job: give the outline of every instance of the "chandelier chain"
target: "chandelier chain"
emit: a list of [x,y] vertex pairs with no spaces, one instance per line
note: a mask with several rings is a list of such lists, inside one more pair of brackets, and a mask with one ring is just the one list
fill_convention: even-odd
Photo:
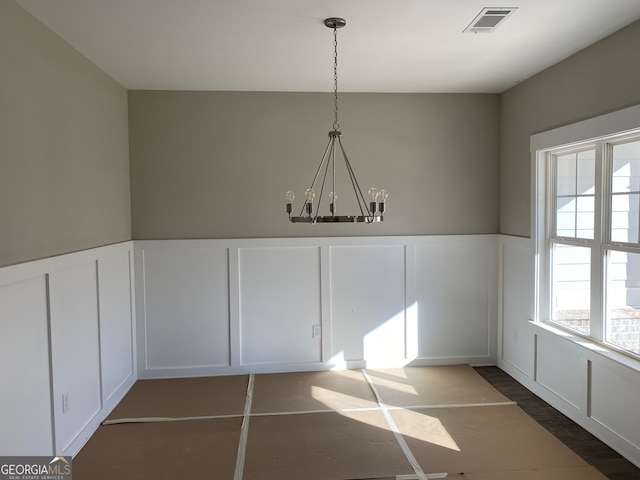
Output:
[[337,64],[338,60],[337,43],[337,27],[334,26],[333,30],[334,32],[334,40],[333,44],[334,48],[334,118],[333,129],[337,131],[339,129],[338,114],[338,81]]

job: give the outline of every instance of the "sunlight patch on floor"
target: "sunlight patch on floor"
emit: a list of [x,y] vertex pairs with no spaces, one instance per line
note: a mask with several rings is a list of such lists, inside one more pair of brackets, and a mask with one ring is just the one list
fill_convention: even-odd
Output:
[[342,393],[319,386],[313,385],[311,388],[311,397],[327,406],[329,410],[334,410],[338,411],[347,408],[362,408],[364,400],[372,408],[377,408],[377,403],[372,400],[357,398],[347,394]]

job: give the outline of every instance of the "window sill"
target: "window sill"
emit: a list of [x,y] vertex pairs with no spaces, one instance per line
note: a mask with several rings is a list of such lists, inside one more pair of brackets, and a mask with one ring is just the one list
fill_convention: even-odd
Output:
[[536,328],[555,335],[583,348],[619,364],[627,367],[635,372],[640,373],[640,360],[634,358],[625,354],[621,353],[593,340],[573,333],[544,322],[531,320],[528,322]]

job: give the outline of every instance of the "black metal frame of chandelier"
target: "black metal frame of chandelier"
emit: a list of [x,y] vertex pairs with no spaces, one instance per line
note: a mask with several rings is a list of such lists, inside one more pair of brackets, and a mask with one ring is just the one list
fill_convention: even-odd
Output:
[[319,223],[367,223],[382,222],[385,218],[381,215],[361,216],[363,215],[355,216],[337,216],[329,215],[327,216],[289,216],[289,220],[293,223],[308,223],[312,224]]

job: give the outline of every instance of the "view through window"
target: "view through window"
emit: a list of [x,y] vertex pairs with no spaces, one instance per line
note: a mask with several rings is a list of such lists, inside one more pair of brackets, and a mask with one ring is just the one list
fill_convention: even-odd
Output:
[[559,325],[636,355],[640,355],[640,136],[613,137],[566,149],[547,152],[548,183],[546,188],[549,221],[547,234],[549,319]]

